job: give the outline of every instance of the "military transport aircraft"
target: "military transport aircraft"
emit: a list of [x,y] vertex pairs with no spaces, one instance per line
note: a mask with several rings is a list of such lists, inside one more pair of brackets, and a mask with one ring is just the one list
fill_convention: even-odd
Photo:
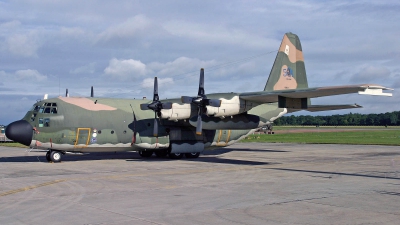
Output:
[[47,150],[46,159],[50,162],[60,162],[63,154],[70,153],[78,153],[126,151],[138,151],[142,157],[150,157],[153,153],[160,157],[180,158],[184,155],[188,158],[196,158],[203,150],[228,146],[244,138],[259,128],[267,125],[287,113],[303,110],[316,111],[357,108],[362,107],[356,104],[350,105],[311,105],[310,98],[344,94],[356,93],[368,95],[391,96],[393,95],[382,90],[394,90],[378,85],[370,84],[309,88],[307,80],[302,48],[298,36],[291,33],[286,33],[283,38],[264,90],[258,92],[205,94],[204,85],[204,70],[200,69],[200,82],[197,96],[185,96],[175,99],[159,100],[157,78],[154,81],[154,93],[152,102],[148,100],[116,99],[88,97],[60,97],[42,100],[35,103],[22,120],[16,121],[8,125],[6,129],[6,137],[32,148]]

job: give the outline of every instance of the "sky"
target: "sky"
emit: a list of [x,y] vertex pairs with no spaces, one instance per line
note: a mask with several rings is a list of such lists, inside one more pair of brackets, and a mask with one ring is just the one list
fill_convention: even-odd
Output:
[[[393,97],[364,96],[356,94],[312,99],[312,104],[359,104],[365,108],[306,114],[323,115],[354,113],[382,113],[400,110],[400,1],[390,1],[267,1],[263,0],[189,1],[178,0],[148,1],[123,0],[117,1],[88,0],[84,1],[66,0],[53,1],[47,0],[24,0],[6,1],[0,0],[0,124],[6,124],[22,118],[35,102],[46,94],[50,97],[64,95],[67,87],[71,96],[89,96],[92,85],[96,97],[125,98],[151,98],[154,76],[159,78],[159,94],[161,99],[197,94],[200,67],[205,69],[205,93],[230,92],[247,92],[263,90],[283,36],[287,32],[296,33],[300,38],[304,55],[309,87],[372,83],[394,88]],[[305,114],[301,112],[293,115]]]

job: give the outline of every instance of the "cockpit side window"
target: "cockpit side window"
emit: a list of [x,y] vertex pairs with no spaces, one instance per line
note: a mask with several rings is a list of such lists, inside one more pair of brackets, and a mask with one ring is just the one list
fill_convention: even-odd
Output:
[[39,112],[40,113],[53,114],[57,114],[57,103],[45,103],[41,106],[36,106],[34,109],[34,110]]

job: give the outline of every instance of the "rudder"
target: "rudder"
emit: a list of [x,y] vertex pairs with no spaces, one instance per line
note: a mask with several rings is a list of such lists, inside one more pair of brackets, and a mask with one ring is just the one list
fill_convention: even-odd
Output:
[[304,60],[301,44],[299,39],[297,35],[292,33],[286,33],[283,38],[276,57],[267,82],[264,91],[269,91],[291,89],[297,89],[308,88],[308,83],[306,75]]

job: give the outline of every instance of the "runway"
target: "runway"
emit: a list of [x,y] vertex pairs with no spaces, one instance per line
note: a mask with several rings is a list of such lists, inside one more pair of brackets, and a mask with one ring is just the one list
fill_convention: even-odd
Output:
[[252,143],[240,143],[227,148],[206,152],[197,159],[184,159],[180,160],[160,159],[155,157],[144,159],[134,152],[120,153],[97,153],[86,155],[65,155],[62,163],[46,163],[44,152],[28,152],[24,149],[18,148],[0,147],[0,224],[375,224],[400,224],[400,147],[384,146],[288,144]]

